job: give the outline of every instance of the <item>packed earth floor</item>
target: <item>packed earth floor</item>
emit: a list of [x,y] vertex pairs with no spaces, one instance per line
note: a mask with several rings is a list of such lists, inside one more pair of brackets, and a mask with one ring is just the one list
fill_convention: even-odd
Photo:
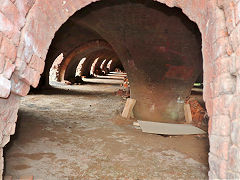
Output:
[[165,136],[143,133],[132,125],[134,120],[129,120],[123,119],[120,115],[126,101],[121,97],[114,94],[119,88],[119,84],[123,81],[116,79],[90,79],[88,84],[80,85],[67,85],[55,82],[52,89],[42,91],[41,94],[31,94],[22,98],[18,118],[16,134],[12,137],[10,142],[4,150],[5,156],[5,176],[13,176],[14,179],[24,175],[31,175],[37,178],[50,180],[61,179],[136,179],[207,179],[208,167],[208,153],[209,149],[207,136],[199,136],[195,135],[187,136]]

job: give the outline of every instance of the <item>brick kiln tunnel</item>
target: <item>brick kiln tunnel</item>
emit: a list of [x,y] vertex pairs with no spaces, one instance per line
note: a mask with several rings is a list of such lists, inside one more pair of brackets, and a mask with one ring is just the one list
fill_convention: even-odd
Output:
[[123,66],[128,75],[131,86],[131,97],[137,100],[134,112],[137,117],[146,120],[175,123],[183,121],[183,102],[190,93],[193,84],[203,71],[204,83],[204,99],[210,119],[209,124],[210,154],[209,152],[210,178],[240,178],[240,147],[239,99],[239,75],[240,49],[239,45],[240,39],[240,0],[157,0],[160,2],[152,2],[144,0],[133,1],[125,0],[118,1],[114,0],[104,0],[92,3],[91,0],[80,1],[38,0],[4,0],[0,7],[0,38],[1,42],[0,61],[0,136],[1,156],[0,175],[3,170],[2,148],[10,141],[10,134],[14,134],[20,97],[26,96],[30,89],[30,85],[34,87],[48,85],[49,71],[56,58],[62,53],[64,58],[60,63],[59,70],[59,80],[65,79],[69,80],[75,76],[76,69],[81,59],[86,58],[82,66],[81,75],[89,76],[92,64],[98,57],[98,61],[94,66],[99,67],[106,58],[105,67],[111,59],[113,68]]
[[[99,57],[98,61],[95,68],[99,68],[102,62],[106,59],[111,60],[116,64],[122,63],[128,75],[131,86],[131,97],[136,99],[135,115],[141,119],[154,121],[173,122],[184,119],[183,107],[183,103],[186,97],[190,95],[191,89],[194,83],[202,70],[201,43],[201,36],[196,24],[192,22],[182,13],[180,9],[174,8],[171,9],[164,5],[154,2],[143,3],[136,2],[108,0],[109,1],[98,2],[88,6],[82,10],[74,14],[59,30],[56,34],[53,40],[47,55],[45,70],[41,78],[46,80],[49,76],[48,73],[53,62],[59,54],[63,53],[64,59],[59,66],[59,78],[69,80],[75,77],[75,71],[80,61],[83,57],[87,57],[83,65],[81,75],[85,76],[89,76],[92,62]],[[111,12],[119,12],[114,14]]]

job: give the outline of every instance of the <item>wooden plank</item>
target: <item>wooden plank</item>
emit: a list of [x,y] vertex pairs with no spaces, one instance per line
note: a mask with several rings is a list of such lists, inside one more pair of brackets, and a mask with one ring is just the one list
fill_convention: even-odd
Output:
[[132,110],[130,116],[132,118],[134,118],[134,114]]
[[191,122],[192,124],[192,118],[191,109],[189,104],[184,104],[184,110],[185,118],[186,122],[190,124]]
[[205,134],[206,132],[196,127],[189,124],[178,124],[160,123],[156,122],[142,121],[138,120],[138,122],[142,130],[142,132],[157,134],[170,135],[182,135],[199,134]]
[[136,100],[134,99],[128,98],[123,111],[122,113],[122,117],[126,118],[130,118],[131,114],[132,111],[134,106],[135,106],[136,102]]

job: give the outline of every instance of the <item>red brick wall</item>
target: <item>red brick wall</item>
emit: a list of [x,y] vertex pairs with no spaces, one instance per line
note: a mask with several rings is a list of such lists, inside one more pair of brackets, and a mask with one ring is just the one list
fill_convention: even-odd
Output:
[[[210,167],[209,178],[240,178],[240,117],[239,119],[240,105],[239,101],[240,95],[239,83],[240,81],[240,0],[158,0],[172,8],[174,6],[180,7],[183,11],[192,21],[196,22],[202,34],[203,45],[204,71],[204,97],[210,118],[209,129],[210,147],[209,161]],[[27,95],[30,85],[36,87],[44,67],[44,61],[50,44],[54,34],[58,29],[73,13],[91,3],[91,0],[70,0],[68,1],[52,0],[12,0],[2,0],[0,7],[0,110],[0,149],[9,141],[9,136],[14,133],[19,97]],[[0,174],[3,168],[2,150],[0,150]]]

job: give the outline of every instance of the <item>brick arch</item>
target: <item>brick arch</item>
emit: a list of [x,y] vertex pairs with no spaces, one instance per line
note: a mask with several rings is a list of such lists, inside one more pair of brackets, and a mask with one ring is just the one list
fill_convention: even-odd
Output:
[[103,72],[105,72],[105,74],[108,74],[109,73],[109,69],[107,67],[107,63],[108,65],[109,61],[113,59],[115,57],[110,57],[106,58],[106,60],[104,62],[103,61],[100,67]]
[[[87,0],[82,2],[68,1],[60,1],[56,0],[50,1],[44,0],[46,1],[36,1],[35,3],[29,12],[26,19],[26,23],[22,30],[21,35],[19,47],[17,53],[17,58],[18,62],[16,65],[17,72],[16,73],[24,82],[35,87],[37,86],[40,76],[43,70],[42,67],[44,64],[44,60],[46,57],[48,49],[53,38],[55,33],[64,22],[77,11],[90,4],[95,1]],[[184,1],[179,2],[175,0],[158,0],[158,2],[163,3],[171,7],[180,7],[187,16],[192,20],[196,22],[201,32],[203,32],[206,23],[206,19],[202,19],[206,12],[201,10],[207,8],[207,3],[204,1],[193,0],[191,3]],[[28,76],[24,73],[25,69],[29,69],[34,76]],[[34,64],[37,60],[42,66],[35,67],[30,63]],[[56,9],[61,9],[59,11]]]
[[[87,59],[83,65],[81,72],[81,75],[89,77],[87,76],[90,76],[91,67],[95,59],[102,56],[103,54],[102,55],[101,51],[99,51],[101,52],[97,51],[93,53],[88,56]],[[117,57],[115,53],[111,53],[113,54],[110,54],[110,57],[115,60],[116,60],[116,59],[120,61],[118,57]],[[108,55],[107,57],[109,57]]]
[[111,45],[109,45],[106,41],[102,40],[95,40],[86,43],[77,48],[76,48],[66,56],[63,60],[60,65],[59,80],[64,80],[65,73],[69,65],[73,63],[72,61],[75,60],[76,57],[80,55],[81,56],[83,57],[88,56],[88,55],[97,51],[101,51],[108,50],[112,52],[113,52]]
[[106,59],[111,58],[109,59],[113,58],[116,59],[114,58],[118,59],[118,58],[114,52],[108,52],[104,53],[98,54],[99,53],[93,54],[96,58],[94,58],[88,62],[88,66],[86,66],[84,71],[86,72],[87,71],[89,75],[91,72],[91,68],[93,64],[95,59],[98,58],[98,60],[94,67],[93,66],[93,71],[94,73],[96,69],[100,67],[101,63],[102,62]]
[[[16,71],[14,72],[15,76],[24,86],[31,85],[34,87],[36,87],[40,78],[40,74],[43,72],[44,61],[46,57],[49,46],[53,38],[55,33],[64,22],[77,11],[90,4],[95,1],[90,1],[92,0],[82,2],[64,1],[62,2],[57,0],[49,1],[45,0],[44,2],[37,1],[30,10],[26,19],[26,23],[21,32],[21,36],[18,50],[17,55]],[[181,8],[186,15],[192,20],[197,23],[198,27],[204,36],[205,25],[207,24],[206,19],[201,18],[210,12],[203,11],[203,9],[206,9],[209,3],[202,1],[194,0],[190,3],[186,1],[167,0],[158,0],[158,2],[163,3],[170,7],[177,7]],[[26,95],[26,91],[22,94],[17,92],[13,88],[11,91],[19,95]],[[204,60],[209,55],[203,51]],[[26,75],[26,68],[30,72]],[[57,9],[62,9],[58,12]],[[28,74],[32,74],[31,76]]]
[[[210,177],[222,178],[233,177],[228,171],[227,165],[229,161],[234,156],[228,153],[229,150],[233,151],[231,146],[235,143],[221,137],[230,137],[230,119],[234,120],[234,111],[230,116],[219,112],[225,108],[229,108],[229,100],[230,96],[226,98],[224,107],[218,107],[219,103],[225,97],[224,94],[231,95],[235,94],[237,70],[235,66],[231,69],[226,69],[227,62],[233,65],[235,56],[239,55],[239,42],[235,42],[239,35],[235,34],[230,36],[236,27],[239,21],[236,17],[231,17],[231,13],[227,13],[229,9],[225,2],[217,4],[215,1],[199,0],[158,0],[158,2],[163,3],[171,7],[179,7],[192,21],[196,22],[202,34],[203,43],[202,48],[204,63],[204,98],[210,118],[210,122],[209,127],[211,151],[209,160],[210,164]],[[76,12],[94,1],[89,0],[79,1],[75,1],[43,0],[44,1],[37,1],[33,4],[29,4],[25,3],[23,7],[17,6],[20,15],[17,24],[12,24],[9,19],[4,19],[8,28],[0,28],[7,39],[11,39],[13,43],[8,43],[17,49],[17,54],[15,58],[10,54],[4,55],[9,59],[13,59],[8,67],[12,67],[4,70],[5,77],[1,77],[1,82],[5,82],[5,86],[1,93],[1,97],[9,99],[1,99],[0,103],[8,107],[15,107],[12,111],[2,108],[1,113],[5,115],[1,117],[0,121],[6,120],[5,131],[0,142],[2,148],[9,140],[9,136],[14,133],[17,110],[18,108],[19,96],[23,96],[27,95],[30,85],[36,87],[44,67],[44,62],[50,43],[59,27],[72,15]],[[218,122],[219,115],[223,116],[223,122]],[[237,102],[234,101],[233,108],[238,108]],[[218,68],[216,69],[215,60],[220,60],[216,63]],[[235,165],[230,164],[228,169]],[[2,41],[7,44],[7,40]],[[225,61],[219,61],[223,59],[225,57]],[[10,88],[12,93],[10,94]]]
[[[72,1],[64,1],[62,2],[57,0],[49,1],[45,0],[44,2],[40,1],[36,1],[36,2],[30,10],[26,19],[26,23],[22,30],[21,35],[19,47],[17,52],[16,75],[19,79],[32,86],[35,87],[37,86],[40,76],[43,70],[44,60],[46,57],[48,49],[53,38],[55,33],[64,22],[77,11],[90,4],[95,1],[74,2]],[[191,1],[193,3],[180,2],[173,0],[157,0],[161,3],[164,3],[170,7],[180,7],[187,16],[196,23],[202,33],[206,23],[204,19],[200,18],[207,12],[201,10],[207,8],[207,2],[203,3],[197,0]],[[24,72],[27,68],[34,76],[29,76]],[[37,67],[36,63],[37,62],[42,65]],[[59,11],[56,9],[62,9]]]
[[[109,49],[93,49],[92,51],[87,54],[82,55],[79,57],[87,57],[92,55],[97,57],[94,59],[99,58],[106,58],[114,56],[116,56],[116,55],[114,51]],[[64,70],[63,68],[60,74],[61,75],[60,78],[62,80],[72,78],[74,75],[75,77],[75,71],[77,67],[78,63],[78,61],[76,62],[72,62],[74,63],[68,65],[64,74]],[[91,59],[86,59],[85,64],[89,64],[91,68],[91,64],[93,63],[93,60]],[[89,72],[90,74],[90,70],[89,68]],[[82,69],[83,71],[85,70],[83,69]],[[74,61],[74,59],[72,60]],[[84,66],[83,67],[84,69]]]

